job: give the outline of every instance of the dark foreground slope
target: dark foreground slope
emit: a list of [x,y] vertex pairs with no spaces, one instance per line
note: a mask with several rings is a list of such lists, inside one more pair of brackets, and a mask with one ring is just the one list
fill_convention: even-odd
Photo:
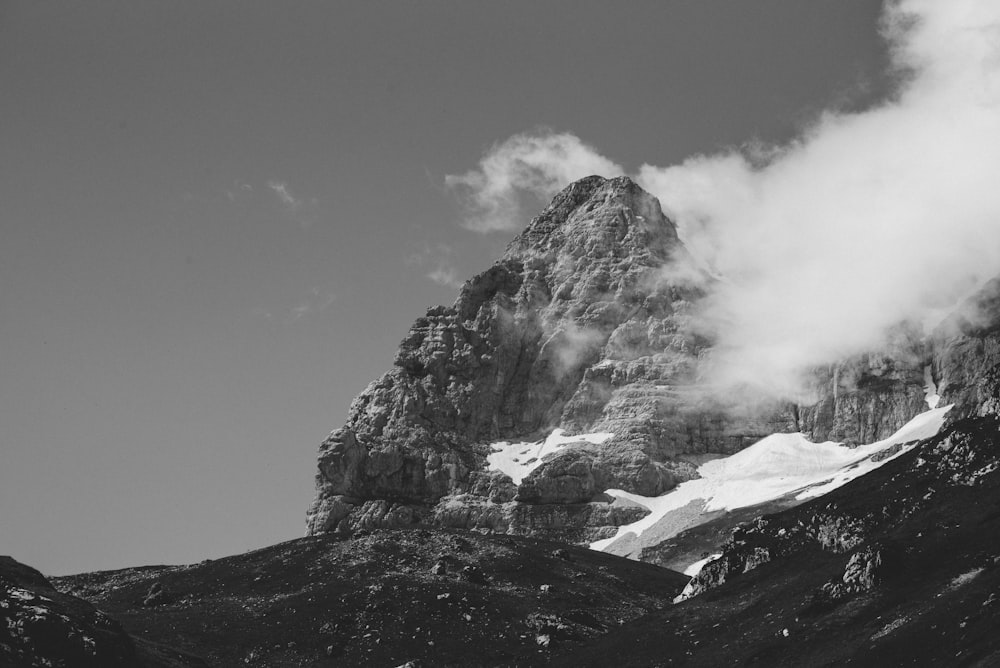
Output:
[[[56,578],[53,583],[66,593],[88,599],[118,621],[131,637],[201,656],[212,666],[440,666],[562,665],[567,666],[1000,666],[1000,449],[1000,417],[988,414],[961,420],[876,470],[814,501],[741,525],[723,548],[723,557],[707,565],[687,589],[694,596],[674,606],[669,603],[687,580],[668,570],[557,543],[514,536],[434,529],[380,530],[347,538],[322,535],[292,541],[250,553],[186,567],[151,567]],[[999,385],[983,389],[994,397]]]
[[246,554],[184,567],[153,567],[94,573],[54,579],[61,589],[89,599],[120,621],[132,635],[167,644],[204,657],[211,666],[397,666],[413,660],[424,666],[535,665],[668,604],[688,580],[680,574],[653,566],[552,542],[470,532],[415,530],[381,530],[349,539],[321,536],[299,539]]
[[80,598],[58,592],[41,573],[8,557],[0,557],[0,667],[44,666],[52,668],[199,668],[206,665],[198,659],[154,643],[130,637],[119,623]]
[[764,517],[737,530],[718,561],[708,564],[692,585],[695,596],[559,658],[559,665],[818,666],[1000,666],[1000,446],[1000,419],[989,416],[966,419],[879,469],[823,497],[788,511]]

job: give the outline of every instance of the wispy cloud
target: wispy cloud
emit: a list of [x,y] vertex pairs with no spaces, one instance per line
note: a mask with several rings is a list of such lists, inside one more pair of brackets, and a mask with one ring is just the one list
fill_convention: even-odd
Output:
[[238,179],[234,179],[231,186],[222,191],[226,198],[235,205],[240,205],[253,200],[259,201],[257,197],[272,197],[284,212],[286,216],[296,221],[304,227],[309,227],[317,221],[319,210],[319,199],[315,197],[307,197],[299,195],[286,180],[270,179],[262,185],[255,185]]
[[456,268],[452,266],[439,266],[426,274],[430,280],[440,285],[453,288],[461,287],[463,282],[458,276]]
[[436,284],[451,288],[457,288],[462,286],[463,282],[453,261],[454,251],[452,247],[446,244],[425,244],[421,249],[409,255],[406,260],[408,264],[412,265],[424,270],[424,276]]
[[310,289],[306,295],[294,306],[287,309],[284,319],[287,322],[295,322],[307,317],[322,313],[337,301],[337,295],[333,292],[324,290],[317,286]]
[[232,187],[225,190],[226,197],[231,202],[235,202],[240,199],[248,196],[252,194],[254,190],[251,184],[242,182],[238,179],[233,182]]
[[267,187],[273,191],[284,205],[294,211],[302,206],[303,201],[294,195],[286,182],[272,180],[267,182]]
[[574,180],[596,174],[609,177],[624,174],[623,169],[572,134],[564,133],[558,134],[542,130],[532,133],[518,134],[492,147],[482,159],[477,168],[460,175],[446,175],[444,184],[459,194],[468,210],[463,223],[466,228],[481,232],[506,231],[516,229],[524,225],[521,194],[526,193],[538,199],[547,199]]
[[261,318],[265,320],[272,320],[273,316],[271,312],[267,309],[263,307],[254,307],[251,311],[251,315],[257,318]]
[[319,200],[314,197],[304,197],[296,194],[291,187],[288,182],[280,180],[269,180],[265,185],[278,200],[287,213],[293,217],[302,225],[307,227],[315,223],[319,207]]

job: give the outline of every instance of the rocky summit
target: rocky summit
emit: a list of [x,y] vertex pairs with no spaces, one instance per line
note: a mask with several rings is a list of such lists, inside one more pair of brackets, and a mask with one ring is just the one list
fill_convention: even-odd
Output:
[[[920,336],[902,324],[885,348],[816,371],[810,382],[815,400],[806,406],[748,394],[735,401],[704,382],[714,340],[699,319],[699,307],[713,281],[692,259],[657,200],[625,176],[608,180],[594,175],[569,185],[514,239],[494,266],[466,282],[452,307],[434,307],[416,321],[401,343],[392,368],[353,401],[347,424],[333,432],[320,447],[316,497],[306,517],[309,534],[416,525],[487,529],[511,533],[545,535],[582,544],[606,537],[648,512],[644,508],[603,494],[611,488],[652,498],[696,476],[697,465],[707,457],[731,454],[772,433],[801,431],[814,439],[862,444],[886,437],[924,409],[928,353]],[[560,435],[559,447],[544,447],[551,434]]]

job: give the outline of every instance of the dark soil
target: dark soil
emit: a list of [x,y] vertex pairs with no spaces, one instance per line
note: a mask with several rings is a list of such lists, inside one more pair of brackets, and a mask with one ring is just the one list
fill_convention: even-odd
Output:
[[641,616],[669,605],[688,579],[670,570],[557,543],[503,535],[417,529],[383,530],[345,540],[327,536],[303,538],[234,557],[182,567],[146,567],[54,578],[57,588],[88,599],[119,621],[130,634],[204,657],[211,666],[397,666],[413,660],[424,666],[540,665],[584,641],[615,630]]

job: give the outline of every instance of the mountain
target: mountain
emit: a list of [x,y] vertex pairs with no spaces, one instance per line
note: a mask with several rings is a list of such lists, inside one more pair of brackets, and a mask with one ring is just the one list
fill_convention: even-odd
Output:
[[504,255],[489,269],[466,282],[452,307],[434,307],[417,320],[401,343],[392,368],[353,402],[347,424],[333,432],[320,447],[316,498],[306,517],[309,534],[416,525],[488,529],[510,533],[546,536],[583,544],[614,536],[619,526],[634,522],[649,512],[640,504],[603,493],[610,488],[653,498],[695,477],[706,459],[732,454],[775,432],[801,432],[811,439],[860,444],[886,438],[925,408],[925,387],[930,358],[920,333],[902,324],[883,348],[816,370],[809,381],[816,401],[804,406],[747,391],[721,390],[705,377],[712,353],[712,334],[700,319],[699,308],[714,280],[691,258],[657,200],[626,177],[607,179],[593,175],[570,185],[510,243]]
[[465,283],[454,306],[431,308],[401,343],[392,368],[354,400],[347,423],[320,445],[317,496],[308,514],[309,536],[240,555],[183,566],[151,566],[50,578],[8,558],[0,558],[0,666],[145,666],[153,668],[212,666],[682,666],[1000,665],[1000,404],[1000,278],[988,282],[930,332],[903,322],[891,330],[880,347],[806,372],[809,401],[789,401],[711,383],[714,339],[699,314],[715,282],[689,255],[656,200],[627,178],[589,177],[569,186],[515,239],[493,267]]

